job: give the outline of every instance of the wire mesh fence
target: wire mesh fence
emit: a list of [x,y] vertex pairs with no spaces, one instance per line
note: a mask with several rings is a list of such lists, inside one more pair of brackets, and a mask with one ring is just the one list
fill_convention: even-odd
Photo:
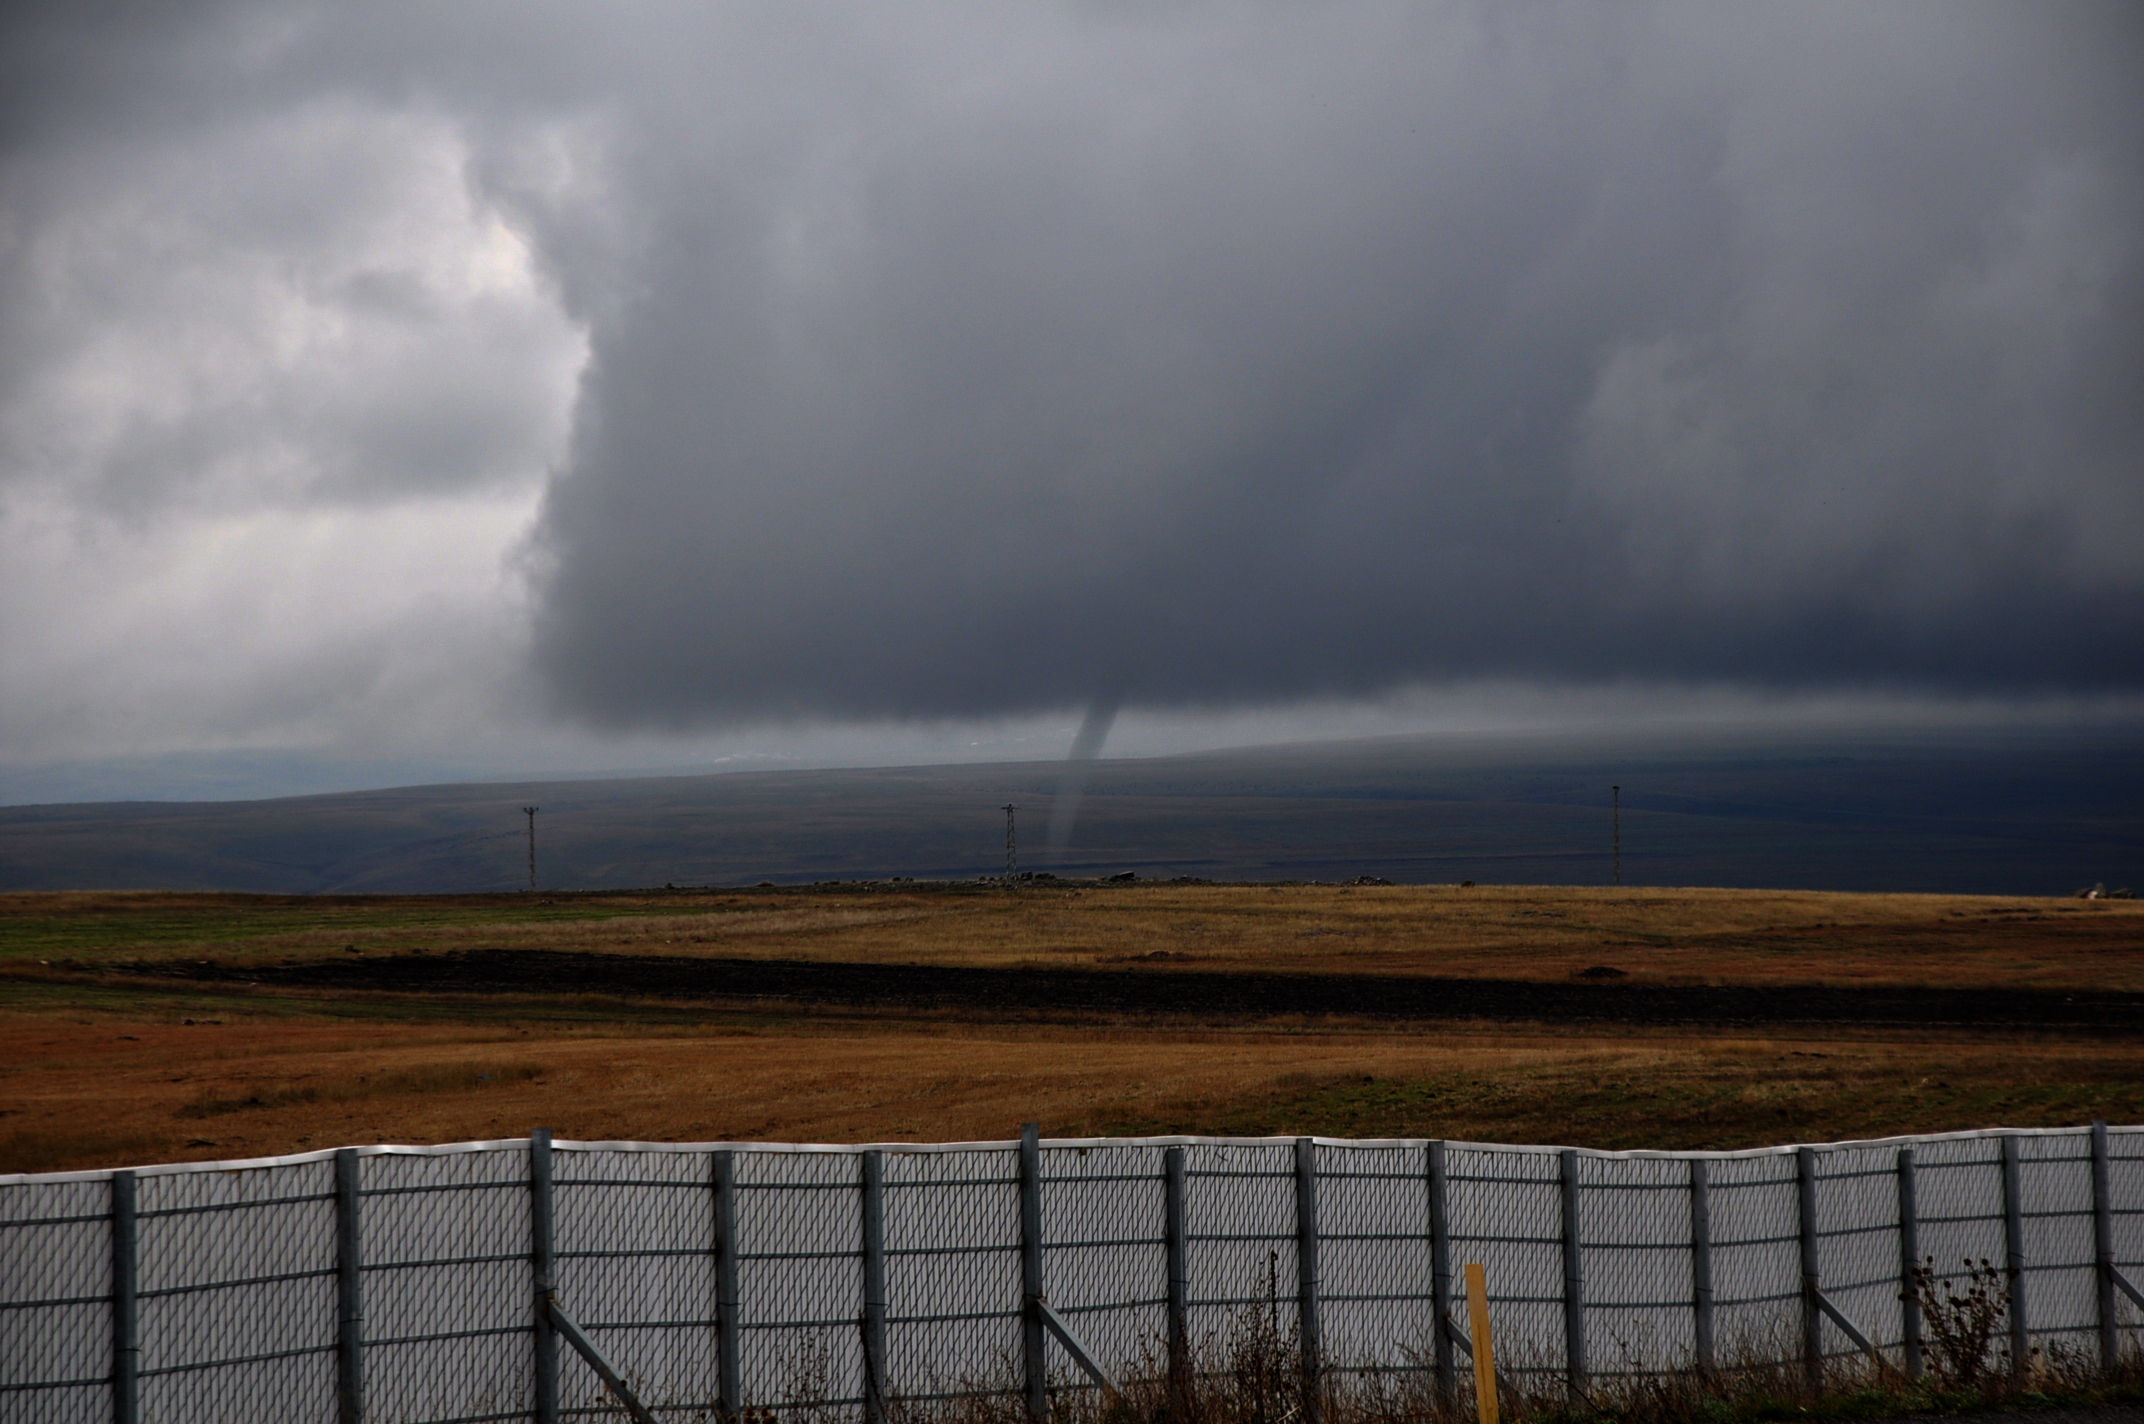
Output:
[[1732,1348],[1821,1368],[1869,1352],[1917,1369],[1920,1323],[1906,1284],[1916,1261],[1955,1278],[1983,1259],[2001,1269],[2012,1298],[2007,1346],[2111,1364],[2136,1343],[2144,1266],[2144,1128],[2094,1128],[1970,1133],[1715,1154],[1620,1153],[1421,1141],[1165,1138],[838,1147],[551,1142],[548,1136],[432,1148],[370,1147],[255,1161],[0,1178],[0,1421],[299,1421],[445,1424],[616,1415],[598,1360],[659,1420],[727,1419],[747,1410],[881,1421],[893,1404],[1086,1385],[1077,1354],[1115,1378],[1191,1366],[1255,1313],[1319,1376],[1426,1374],[1444,1382],[1467,1370],[1461,1262],[1484,1264],[1497,1353],[1507,1374],[1546,1383],[1703,1367]]

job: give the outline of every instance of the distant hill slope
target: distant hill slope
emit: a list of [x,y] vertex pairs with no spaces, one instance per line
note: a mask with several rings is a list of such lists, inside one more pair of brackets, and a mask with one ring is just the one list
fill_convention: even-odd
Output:
[[1061,768],[1057,762],[410,788],[248,802],[91,804],[0,808],[0,889],[151,888],[316,892],[500,890],[526,885],[524,804],[538,804],[539,883],[579,888],[879,877],[960,878],[1002,870],[1003,802],[1019,803],[1023,869],[1230,879],[1339,879],[1370,874],[1401,882],[1606,883],[1611,875],[1609,785],[1621,784],[1624,883],[2059,894],[2090,884],[2144,885],[2144,733],[2099,731],[2086,738],[2068,734],[1772,739],[1714,737],[1643,741],[1386,739],[1099,763],[1091,769],[1073,843],[1060,862],[1045,855],[1045,831]]

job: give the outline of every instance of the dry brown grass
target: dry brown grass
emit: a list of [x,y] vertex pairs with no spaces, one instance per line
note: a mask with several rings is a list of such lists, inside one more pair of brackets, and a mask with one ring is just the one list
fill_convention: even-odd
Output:
[[187,1025],[170,1021],[0,1019],[0,1171],[251,1156],[370,1141],[433,1142],[522,1135],[536,1124],[582,1140],[955,1140],[1008,1137],[1027,1119],[1058,1135],[1164,1132],[1390,1134],[1625,1147],[1718,1147],[1922,1130],[2144,1119],[2144,1044],[1831,1035],[1605,1034],[1488,1028],[1415,1033],[1284,1034],[1256,1031],[1163,1035],[1145,1031],[924,1026],[833,1029],[800,1024],[698,1029],[621,1024],[580,1028],[369,1024],[263,1020]]
[[758,1015],[611,1002],[281,998],[240,986],[186,988],[99,970],[183,958],[237,963],[502,945],[590,951],[976,965],[1405,973],[1556,979],[1602,962],[1651,982],[2006,985],[2067,989],[2144,988],[2144,910],[2132,903],[1719,891],[1166,886],[1003,889],[894,887],[577,897],[297,898],[90,895],[0,898],[0,1171],[259,1155],[346,1143],[520,1136],[539,1123],[570,1137],[678,1140],[865,1140],[1003,1138],[1032,1118],[1054,1134],[1193,1132],[1412,1135],[1624,1147],[1717,1147],[1980,1126],[2144,1119],[2144,1044],[2010,1034],[1601,1030],[1450,1026],[1422,1029],[1219,1027],[1203,1031],[879,1019],[784,1010]]
[[26,945],[33,922],[55,947],[39,957],[84,965],[211,956],[220,962],[269,963],[339,953],[433,951],[494,945],[580,951],[971,965],[1250,970],[1555,979],[1604,963],[1643,983],[1922,985],[2144,990],[2144,905],[2131,901],[1666,889],[1134,885],[1033,887],[1022,891],[889,887],[554,897],[361,897],[332,901],[136,895],[0,896],[0,944],[11,930]]

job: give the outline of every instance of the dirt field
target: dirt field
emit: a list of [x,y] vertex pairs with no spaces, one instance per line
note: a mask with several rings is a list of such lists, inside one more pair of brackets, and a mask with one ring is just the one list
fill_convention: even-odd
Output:
[[2144,995],[1994,988],[1623,983],[1614,969],[1598,966],[1568,982],[1331,973],[1249,973],[1226,970],[1009,968],[493,949],[434,956],[415,953],[271,966],[175,962],[162,967],[162,977],[275,991],[336,995],[567,997],[608,996],[623,1000],[688,1001],[723,1007],[770,1004],[808,1013],[870,1011],[967,1017],[1207,1023],[1230,1020],[1603,1023],[1655,1026],[1808,1024],[2084,1030],[2144,1036]]
[[[2133,903],[1761,894],[1290,887],[1045,887],[1038,892],[894,887],[596,897],[325,900],[166,896],[11,896],[0,902],[0,1171],[251,1156],[347,1143],[517,1136],[540,1124],[574,1138],[829,1140],[1003,1138],[1034,1118],[1050,1133],[1218,1132],[1428,1135],[1621,1147],[1718,1147],[1959,1127],[2144,1120],[2144,1043],[2130,995],[2144,988],[2144,917]],[[1582,1006],[1632,992],[1703,1004],[1707,985],[1802,1009],[1771,1022],[1550,1014],[1558,995]],[[651,965],[668,977],[714,974],[722,959],[757,973],[811,973],[844,991],[781,999],[705,992],[664,996],[627,982]],[[1980,1002],[2039,1005],[2046,1015],[1926,1024],[1851,1009],[1899,1001],[1904,986],[2007,990]],[[1025,996],[921,999],[884,990],[912,967],[1004,971]],[[1430,975],[1513,998],[1500,1024],[1454,1012],[1390,1013]],[[576,979],[545,982],[525,965],[555,960],[576,966]],[[1320,985],[1349,993],[1358,1013],[1319,1010]]]

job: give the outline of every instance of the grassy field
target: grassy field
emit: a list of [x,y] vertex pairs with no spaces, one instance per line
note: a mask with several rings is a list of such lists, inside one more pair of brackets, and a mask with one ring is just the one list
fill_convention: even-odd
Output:
[[222,964],[275,964],[346,953],[433,953],[481,947],[961,965],[1246,970],[1561,979],[1603,963],[1642,983],[1805,984],[2144,990],[2144,901],[1766,891],[1419,886],[1395,887],[1040,884],[1013,894],[997,887],[901,882],[755,890],[566,895],[315,897],[102,893],[0,894],[0,969],[99,969],[203,957]]
[[235,984],[203,989],[157,976],[180,961],[255,964],[488,947],[988,965],[1421,974],[1560,979],[1599,964],[1663,983],[2027,986],[2071,992],[2144,987],[2144,912],[2129,902],[1713,891],[1061,885],[1024,891],[896,885],[671,894],[330,899],[163,895],[19,895],[0,898],[0,1172],[252,1156],[350,1143],[520,1136],[536,1124],[585,1139],[867,1140],[1004,1138],[1032,1118],[1053,1134],[1196,1132],[1415,1135],[1621,1147],[1717,1147],[1982,1126],[2144,1120],[2144,1044],[2078,1035],[1807,1028],[1781,1032],[1460,1024],[1376,1030],[1227,1022],[1170,1030],[1115,1023],[1022,1024],[557,998],[324,997]]

